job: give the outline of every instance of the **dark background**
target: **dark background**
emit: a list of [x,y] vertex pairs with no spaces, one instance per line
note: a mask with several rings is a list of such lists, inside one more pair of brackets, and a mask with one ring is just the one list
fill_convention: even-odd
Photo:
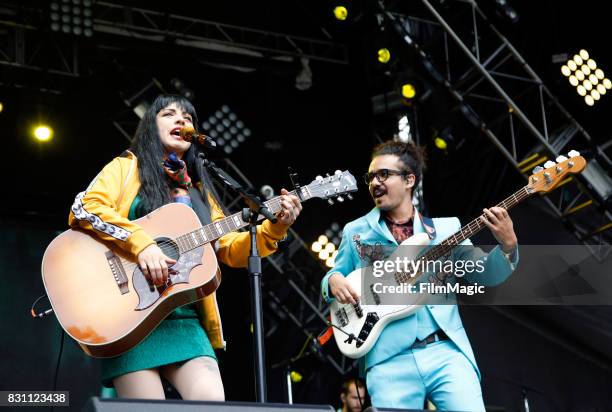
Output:
[[[32,320],[28,313],[31,302],[44,292],[39,269],[44,248],[57,233],[66,229],[67,212],[73,200],[104,165],[130,144],[111,123],[119,117],[129,118],[130,112],[121,99],[155,78],[170,92],[172,78],[179,78],[196,94],[193,100],[201,121],[226,103],[253,132],[253,136],[229,157],[256,186],[288,187],[287,166],[299,171],[301,183],[309,183],[316,175],[347,169],[359,177],[367,170],[370,149],[381,139],[390,138],[386,127],[372,114],[370,97],[391,84],[375,60],[375,45],[396,41],[376,31],[370,1],[357,1],[352,5],[359,15],[358,21],[341,24],[332,18],[333,1],[276,0],[265,2],[113,2],[219,22],[320,39],[330,38],[348,48],[348,65],[311,61],[313,87],[302,92],[294,87],[299,62],[280,63],[271,56],[256,62],[220,53],[183,49],[167,39],[161,42],[121,41],[96,33],[91,39],[78,38],[80,77],[70,79],[0,64],[0,138],[3,143],[2,172],[3,201],[0,206],[2,273],[4,283],[0,289],[0,389],[52,389],[61,332],[55,319]],[[465,307],[461,311],[482,372],[485,402],[513,411],[523,410],[522,391],[526,392],[533,410],[610,411],[610,375],[612,314],[608,307],[573,308],[569,307]],[[551,60],[552,55],[587,48],[604,72],[610,66],[607,19],[602,2],[511,1],[521,19],[513,25],[496,14],[492,1],[477,2],[561,101],[599,144],[609,140],[610,97],[606,95],[593,107],[587,107]],[[436,89],[432,98],[422,105],[421,139],[430,159],[424,179],[425,200],[429,216],[458,216],[465,222],[519,188],[524,182],[484,135],[465,122],[454,122],[454,135],[466,141],[460,148],[442,152],[433,147],[431,130],[449,113],[445,92]],[[219,292],[228,351],[219,355],[228,400],[254,400],[249,324],[247,272],[224,268],[224,282]],[[372,206],[364,184],[351,202],[331,207],[318,200],[307,203],[294,228],[306,242],[311,242],[334,221],[342,225],[364,214]],[[538,198],[519,206],[512,214],[521,244],[572,244],[577,242],[558,220],[543,212]],[[85,356],[66,338],[59,371],[58,388],[70,390],[75,409],[99,391],[96,361]],[[305,378],[294,386],[295,402],[336,404],[341,376],[319,357],[311,356],[293,365]],[[299,330],[267,309],[267,323],[274,319],[279,329],[267,339],[268,365],[296,356],[305,338]],[[28,10],[46,7],[44,1],[0,2],[5,8],[23,7],[14,21],[31,19],[30,24],[41,24]],[[268,370],[270,401],[286,401],[280,369]],[[33,141],[30,128],[41,120],[54,127],[54,138],[48,145]],[[282,286],[284,279],[270,269],[269,281],[287,302],[297,299],[293,293]],[[74,40],[42,29],[30,34],[33,42],[49,39],[68,45]],[[211,65],[219,62],[250,67],[248,73]],[[410,2],[388,2],[408,14]],[[486,244],[493,240],[484,232],[476,240]],[[317,288],[324,268],[310,282]],[[7,31],[2,31],[0,41],[11,42]],[[332,343],[323,349],[333,353]]]

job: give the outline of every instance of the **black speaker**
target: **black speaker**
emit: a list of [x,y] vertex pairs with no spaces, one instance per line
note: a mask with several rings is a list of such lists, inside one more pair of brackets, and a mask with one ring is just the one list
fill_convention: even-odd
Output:
[[263,412],[267,411],[274,412],[288,412],[335,411],[333,407],[329,405],[313,405],[297,404],[291,405],[287,404],[267,403],[227,402],[192,401],[170,400],[143,400],[121,399],[101,399],[93,396],[83,408],[83,412],[188,412],[193,411],[204,412],[208,411],[213,412],[235,412],[242,411]]

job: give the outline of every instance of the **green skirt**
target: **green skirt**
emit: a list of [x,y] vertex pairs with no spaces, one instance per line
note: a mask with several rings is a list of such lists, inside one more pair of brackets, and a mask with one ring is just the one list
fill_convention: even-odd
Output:
[[124,374],[140,370],[155,368],[165,365],[177,363],[183,363],[191,359],[202,356],[207,356],[217,360],[214,351],[207,335],[200,322],[194,305],[190,304],[176,309],[145,339],[129,351],[117,357],[101,359],[101,372],[103,386],[113,387],[113,379]]

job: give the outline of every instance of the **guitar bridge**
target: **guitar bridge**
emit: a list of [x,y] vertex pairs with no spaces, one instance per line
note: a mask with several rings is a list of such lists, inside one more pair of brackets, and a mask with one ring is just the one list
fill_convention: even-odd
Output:
[[118,256],[117,256],[111,251],[107,251],[105,254],[110,268],[121,294],[125,294],[129,292],[128,283],[128,279],[122,264]]
[[348,316],[345,309],[344,308],[340,308],[339,310],[335,312],[336,317],[340,323],[342,327],[344,327],[348,325]]

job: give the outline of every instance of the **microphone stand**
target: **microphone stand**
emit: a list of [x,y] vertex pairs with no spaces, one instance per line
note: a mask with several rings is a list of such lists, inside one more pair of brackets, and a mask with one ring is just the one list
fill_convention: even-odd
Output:
[[248,259],[248,268],[251,290],[251,307],[253,322],[254,345],[253,349],[255,369],[256,402],[263,403],[267,401],[266,384],[263,315],[261,283],[262,266],[257,244],[257,222],[260,214],[274,223],[278,222],[276,218],[269,210],[259,197],[251,193],[225,172],[201,153],[197,156],[202,160],[202,164],[215,176],[227,186],[237,192],[245,201],[248,207],[242,210],[242,220],[249,224],[250,244],[250,253]]

